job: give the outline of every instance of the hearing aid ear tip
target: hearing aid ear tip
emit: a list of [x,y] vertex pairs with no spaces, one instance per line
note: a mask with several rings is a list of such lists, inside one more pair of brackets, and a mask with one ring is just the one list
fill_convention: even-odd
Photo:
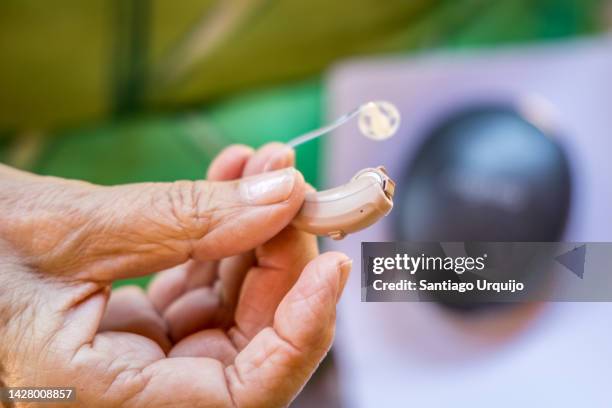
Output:
[[399,127],[400,121],[400,114],[396,106],[389,102],[385,101],[367,102],[363,107],[359,115],[358,122],[358,126],[361,133],[365,136],[373,140],[380,141],[385,140],[393,136]]

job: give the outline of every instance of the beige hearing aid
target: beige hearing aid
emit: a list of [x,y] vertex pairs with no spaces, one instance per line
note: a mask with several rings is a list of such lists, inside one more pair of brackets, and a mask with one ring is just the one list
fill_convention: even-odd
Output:
[[326,235],[336,240],[342,239],[348,234],[361,230],[373,224],[391,211],[393,204],[393,197],[395,185],[382,166],[375,168],[366,168],[355,175],[348,184],[319,192],[307,193],[301,209],[292,224],[299,229],[317,235]]

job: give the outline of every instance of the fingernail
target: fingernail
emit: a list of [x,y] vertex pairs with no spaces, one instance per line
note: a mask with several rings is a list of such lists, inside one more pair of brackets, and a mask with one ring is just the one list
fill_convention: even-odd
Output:
[[340,263],[339,267],[340,273],[340,287],[338,293],[337,300],[335,301],[338,301],[343,291],[345,286],[348,279],[348,276],[351,270],[352,270],[353,260],[349,258],[341,263]]
[[287,200],[293,191],[295,180],[296,170],[291,168],[290,168],[262,174],[243,180],[240,186],[242,196],[248,203],[258,205],[265,205],[277,203]]
[[263,171],[266,172],[281,169],[286,167],[292,164],[292,157],[294,154],[294,150],[286,146],[286,149],[274,155],[268,160],[264,166]]

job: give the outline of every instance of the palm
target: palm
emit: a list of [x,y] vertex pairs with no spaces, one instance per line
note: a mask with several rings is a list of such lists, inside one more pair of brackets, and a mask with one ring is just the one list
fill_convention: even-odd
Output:
[[[255,385],[263,379],[261,370],[254,374],[253,367],[262,367],[270,381],[287,381],[295,369],[295,350],[303,334],[292,327],[296,321],[303,322],[309,319],[310,302],[318,303],[317,308],[336,300],[325,293],[313,293],[306,302],[292,303],[290,298],[279,307],[283,298],[295,283],[306,263],[317,254],[314,239],[289,227],[273,240],[249,254],[209,263],[189,263],[160,274],[152,285],[148,294],[134,288],[121,289],[113,293],[100,329],[90,347],[80,349],[74,360],[84,366],[105,367],[99,372],[86,373],[100,383],[112,384],[105,394],[115,396],[113,402],[133,401],[137,405],[154,402],[160,405],[166,397],[173,406],[189,405],[202,400],[202,395],[195,396],[180,391],[207,378],[202,390],[208,397],[204,400],[231,404],[234,399],[257,402],[262,388]],[[301,377],[315,367],[310,363],[301,368],[294,381],[299,383]],[[308,290],[306,286],[299,291],[300,300]],[[279,393],[279,404],[285,403],[283,395]],[[93,314],[101,313],[101,302]],[[312,329],[327,322],[313,323]],[[164,382],[150,381],[157,378],[165,378]],[[266,363],[270,357],[275,364]]]
[[[276,387],[296,388],[307,378],[318,360],[307,357],[301,358],[300,368],[296,370],[296,357],[302,342],[309,338],[308,332],[330,326],[329,322],[313,321],[312,307],[321,308],[335,307],[335,295],[318,291],[306,281],[293,296],[297,302],[287,295],[308,263],[317,255],[316,238],[289,227],[272,240],[252,252],[215,262],[190,262],[159,274],[146,293],[134,287],[115,290],[109,303],[94,344],[111,352],[113,363],[99,365],[125,368],[139,375],[126,375],[118,370],[108,370],[101,374],[109,378],[128,378],[123,382],[113,381],[117,394],[143,402],[154,401],[159,404],[165,398],[176,407],[182,397],[186,406],[194,403],[193,396],[182,392],[186,384],[201,383],[202,378],[208,378],[201,391],[209,395],[208,402],[221,397],[221,403],[270,403],[269,395],[263,397],[264,390]],[[228,180],[261,172],[267,153],[263,152],[239,166],[231,162],[219,167],[208,177],[217,180]],[[317,339],[322,343],[313,345],[320,353],[331,340],[333,331]],[[279,405],[285,404],[292,392],[277,394]],[[170,378],[173,384],[153,382],[150,378]],[[337,263],[337,257],[330,256],[328,262]],[[312,268],[311,274],[319,275],[319,268]],[[139,390],[135,397],[130,396],[130,390]],[[93,354],[108,357],[108,353]],[[313,344],[303,344],[310,349]]]

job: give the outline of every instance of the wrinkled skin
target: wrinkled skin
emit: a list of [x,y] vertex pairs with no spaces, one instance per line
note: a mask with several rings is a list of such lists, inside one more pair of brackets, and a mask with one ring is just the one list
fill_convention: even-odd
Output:
[[[256,152],[244,146],[232,146],[221,153],[210,167],[207,181],[139,184],[109,187],[24,173],[4,166],[0,167],[0,374],[6,386],[76,387],[77,403],[63,406],[106,407],[261,407],[286,406],[299,392],[331,345],[335,322],[335,307],[350,269],[350,261],[340,253],[317,254],[316,238],[287,226],[300,208],[307,187],[301,175],[293,169],[293,152],[282,144],[269,144]],[[136,287],[123,287],[110,293],[110,284],[116,279],[146,275],[160,271],[146,292]],[[256,184],[264,176],[273,177],[276,183]]]

